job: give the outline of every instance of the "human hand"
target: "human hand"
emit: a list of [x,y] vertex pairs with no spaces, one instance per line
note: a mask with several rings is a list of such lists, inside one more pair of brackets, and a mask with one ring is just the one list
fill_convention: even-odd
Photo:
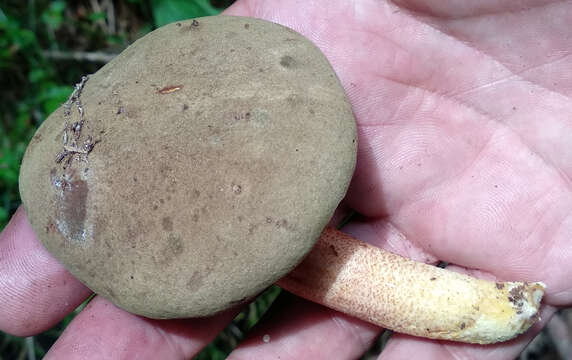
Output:
[[[548,284],[546,304],[568,307],[572,301],[569,279],[571,270],[565,259],[572,249],[567,239],[572,231],[570,181],[572,155],[566,145],[572,135],[570,122],[572,82],[565,77],[571,61],[561,49],[570,48],[570,16],[567,4],[546,5],[511,12],[511,3],[492,2],[472,8],[456,8],[454,4],[436,2],[432,14],[412,1],[398,6],[377,0],[358,1],[321,1],[297,3],[289,1],[241,1],[228,10],[232,14],[264,18],[290,26],[310,38],[324,51],[346,88],[358,120],[360,145],[358,167],[345,205],[366,215],[368,220],[351,223],[344,230],[361,239],[428,263],[439,259],[482,271],[482,276],[495,276],[504,280],[539,280]],[[126,313],[97,296],[68,328],[49,354],[55,358],[122,358],[189,358],[208,342],[232,318],[232,311],[208,320],[151,321]],[[0,329],[25,336],[49,328],[87,297],[90,291],[69,275],[37,242],[21,210],[0,237],[0,300]],[[373,326],[301,300],[279,304],[282,308],[261,323],[231,357],[240,358],[354,358],[367,349],[380,330]],[[395,335],[381,357],[385,358],[419,357],[444,359],[454,353],[476,358],[513,359],[534,333],[530,333],[514,341],[494,346],[480,346],[446,343]],[[547,305],[543,318],[547,319],[552,309]],[[271,340],[267,344],[261,340],[267,333]]]
[[[562,50],[569,48],[572,31],[565,24],[572,20],[571,7],[530,1],[525,9],[509,2],[494,1],[469,3],[405,1],[395,3],[368,0],[359,2],[341,1],[322,1],[300,4],[248,1],[237,4],[231,11],[286,24],[306,35],[323,50],[341,79],[351,100],[358,123],[359,143],[358,165],[345,204],[366,216],[368,220],[351,223],[343,229],[359,238],[421,261],[434,262],[438,259],[459,265],[450,268],[480,276],[511,280],[543,281],[548,285],[543,320],[548,320],[554,306],[570,306],[572,299],[570,276],[572,267],[566,259],[572,249],[570,238],[572,234],[570,181],[572,153],[567,145],[572,140],[571,103],[572,82],[566,75],[571,61]],[[375,333],[371,329],[323,311],[321,316],[305,313],[306,324],[297,326],[299,319],[293,310],[285,309],[280,323],[271,318],[234,353],[244,358],[263,358],[286,353],[292,358],[312,358],[307,349],[319,348],[320,357],[351,358],[364,351]],[[419,357],[441,359],[456,356],[466,358],[513,359],[541,327],[542,323],[525,335],[513,341],[493,346],[479,346],[434,341],[395,334],[381,356],[385,359]],[[258,346],[263,333],[286,340]]]

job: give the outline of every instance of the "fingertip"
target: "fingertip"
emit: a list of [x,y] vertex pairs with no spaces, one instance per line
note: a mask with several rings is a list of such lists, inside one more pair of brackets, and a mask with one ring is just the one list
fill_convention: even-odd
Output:
[[227,311],[209,318],[197,319],[153,320],[126,312],[100,296],[96,296],[70,324],[48,353],[44,359],[122,359],[126,358],[147,359],[190,359],[195,355],[214,338],[235,315],[235,310]]
[[366,350],[381,330],[376,326],[348,316],[314,303],[309,302],[284,291],[275,302],[269,311],[248,335],[246,339],[230,354],[229,359],[266,359],[270,358],[297,359],[333,358],[356,358]]
[[0,330],[18,336],[29,336],[43,331],[55,325],[66,315],[71,312],[87,298],[91,291],[77,280],[60,264],[49,254],[37,239],[21,206],[16,212],[6,227],[0,234],[0,291]]

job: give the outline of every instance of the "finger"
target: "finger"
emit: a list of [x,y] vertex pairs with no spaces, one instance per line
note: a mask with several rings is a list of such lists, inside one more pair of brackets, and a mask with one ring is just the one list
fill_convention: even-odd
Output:
[[86,360],[93,359],[189,359],[195,355],[231,321],[236,312],[235,308],[210,318],[198,319],[170,320],[153,320],[131,314],[120,309],[104,298],[96,296],[71,323],[46,355],[45,359],[65,359],[69,360],[78,359]]
[[0,330],[19,336],[29,336],[43,331],[55,325],[66,315],[71,312],[88,297],[91,291],[77,280],[59,263],[47,252],[37,239],[30,225],[22,208],[19,208],[9,223],[0,235],[0,307]]
[[472,359],[511,360],[516,358],[523,350],[530,341],[541,331],[555,311],[553,307],[545,306],[541,311],[541,320],[537,323],[525,334],[511,341],[492,345],[474,345],[430,340],[418,338],[400,334],[393,334],[391,338],[382,352],[379,358],[381,360],[417,358],[419,354],[423,354],[423,359],[431,360],[454,359]]
[[316,359],[320,358],[347,359],[353,359],[357,358],[370,347],[380,330],[375,326],[347,316],[324,307],[298,298],[284,291],[272,306],[269,314],[262,319],[235,351],[230,354],[229,359],[246,359],[250,360],[276,358],[285,359]]
[[[356,358],[367,350],[381,329],[371,324],[355,319],[318,305],[288,295],[272,306],[270,314],[263,319],[249,334],[248,338],[231,354],[231,358],[240,359],[262,359],[279,357],[288,359],[321,358]],[[388,223],[382,221],[359,223],[354,222],[347,225],[344,230],[357,238],[399,253],[430,262],[435,260],[410,246],[402,235]]]

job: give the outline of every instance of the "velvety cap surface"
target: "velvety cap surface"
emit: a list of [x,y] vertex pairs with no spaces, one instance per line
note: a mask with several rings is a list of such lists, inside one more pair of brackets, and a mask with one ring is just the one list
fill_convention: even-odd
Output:
[[20,192],[34,230],[48,250],[87,286],[126,310],[153,318],[193,317],[213,314],[250,298],[291,270],[309,251],[345,193],[355,165],[356,137],[353,115],[340,83],[324,56],[313,44],[292,30],[265,21],[235,17],[219,16],[173,23],[146,35],[81,84],[73,97],[44,122],[29,145],[20,174]]

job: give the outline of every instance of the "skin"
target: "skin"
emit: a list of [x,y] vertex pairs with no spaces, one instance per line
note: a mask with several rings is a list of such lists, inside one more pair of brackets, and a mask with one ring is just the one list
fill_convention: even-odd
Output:
[[[360,146],[357,169],[348,196],[339,213],[351,207],[367,216],[346,226],[343,230],[362,240],[415,259],[432,263],[439,259],[459,265],[451,269],[490,279],[542,281],[548,285],[542,321],[531,332],[511,342],[486,347],[434,341],[400,335],[393,336],[380,358],[397,359],[423,355],[424,359],[468,358],[513,359],[548,319],[556,306],[569,307],[572,303],[572,241],[572,147],[572,100],[572,77],[568,74],[572,64],[571,2],[515,1],[401,1],[393,4],[380,0],[265,1],[238,1],[228,13],[263,18],[290,26],[310,38],[323,50],[344,84],[357,116]],[[52,349],[46,359],[132,358],[189,358],[218,333],[232,316],[232,311],[210,319],[159,322],[142,319],[119,310],[105,300],[97,297],[72,323]],[[22,336],[35,334],[55,324],[90,293],[40,247],[22,211],[18,212],[0,237],[0,304],[0,329]],[[352,359],[364,352],[381,330],[376,327],[295,298],[287,297],[257,326],[230,359],[314,359],[319,358]],[[269,334],[270,342],[261,340]]]

